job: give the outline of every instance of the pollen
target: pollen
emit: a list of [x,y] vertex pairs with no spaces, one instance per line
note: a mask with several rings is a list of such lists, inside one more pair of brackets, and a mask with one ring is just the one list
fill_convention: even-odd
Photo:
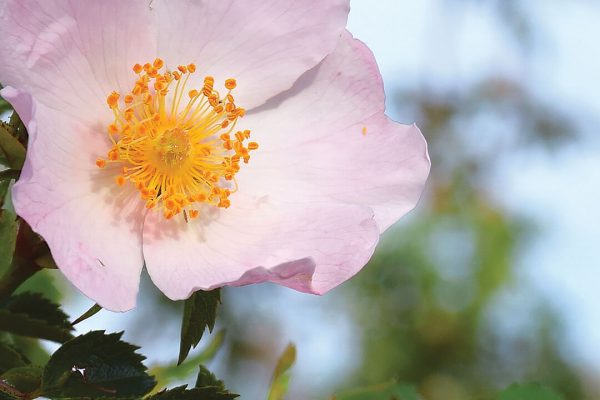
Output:
[[201,217],[201,208],[205,206],[228,208],[231,204],[229,196],[237,190],[236,174],[241,170],[240,162],[248,163],[251,151],[258,149],[258,143],[249,141],[251,131],[237,129],[238,119],[245,115],[245,109],[237,106],[232,91],[238,85],[233,78],[225,80],[223,93],[216,90],[214,77],[208,76],[198,80],[202,87],[189,87],[188,82],[197,69],[195,64],[180,65],[171,71],[165,67],[166,63],[158,57],[152,63],[136,64],[131,68],[135,74],[131,91],[123,94],[114,91],[108,95],[106,101],[114,116],[114,121],[108,125],[106,131],[112,145],[107,149],[106,156],[96,159],[96,165],[107,172],[114,171],[114,181],[118,186],[133,185],[138,191],[147,209],[160,211],[167,220],[182,215],[185,220]]

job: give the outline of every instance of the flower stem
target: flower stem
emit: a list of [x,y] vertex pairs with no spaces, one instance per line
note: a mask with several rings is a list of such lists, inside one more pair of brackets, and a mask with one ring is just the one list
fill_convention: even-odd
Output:
[[24,282],[43,268],[40,267],[32,262],[21,262],[18,259],[13,261],[7,272],[0,279],[0,302],[9,296]]

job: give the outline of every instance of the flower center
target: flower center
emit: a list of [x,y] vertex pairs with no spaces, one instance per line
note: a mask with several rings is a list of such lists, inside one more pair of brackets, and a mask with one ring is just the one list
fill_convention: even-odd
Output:
[[189,158],[190,152],[192,146],[190,142],[189,134],[185,131],[179,128],[164,131],[156,140],[154,147],[155,154],[157,165],[166,173],[176,168]]
[[160,209],[168,220],[181,212],[185,219],[198,217],[202,203],[225,208],[230,206],[229,195],[237,190],[235,175],[240,169],[240,162],[248,163],[250,157],[249,152],[258,148],[257,142],[244,143],[251,137],[248,130],[234,132],[238,118],[244,117],[245,109],[236,106],[232,91],[237,85],[233,78],[225,81],[226,92],[222,97],[214,88],[214,78],[205,76],[203,88],[186,90],[189,77],[197,70],[194,64],[178,66],[177,71],[160,72],[164,65],[162,59],[156,59],[153,64],[135,65],[132,70],[139,76],[132,90],[122,98],[118,92],[112,92],[106,100],[114,115],[114,122],[108,126],[108,135],[112,143],[106,158],[98,158],[95,163],[99,168],[116,167],[116,184],[122,186],[129,182],[137,188],[148,209]]

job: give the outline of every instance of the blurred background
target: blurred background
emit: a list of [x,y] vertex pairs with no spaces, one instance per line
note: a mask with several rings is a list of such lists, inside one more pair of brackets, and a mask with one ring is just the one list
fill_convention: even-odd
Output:
[[[289,340],[297,345],[299,359],[292,371],[290,400],[325,399],[344,390],[394,379],[415,384],[426,400],[490,399],[490,394],[518,380],[546,383],[569,400],[600,398],[600,301],[599,285],[600,193],[600,2],[589,0],[353,0],[348,29],[371,48],[381,68],[387,96],[387,114],[403,123],[417,122],[429,142],[433,170],[423,198],[417,209],[386,232],[372,261],[357,277],[323,297],[306,296],[271,284],[225,289],[216,330],[226,329],[224,345],[209,366],[234,391],[249,399],[264,399],[276,359]],[[150,365],[173,363],[178,351],[180,315],[181,304],[168,303],[145,278],[137,310],[126,314],[101,312],[78,327],[80,333],[91,329],[126,330],[125,339],[142,346]],[[93,304],[72,289],[57,272],[45,272],[30,283],[63,298],[72,317],[80,314]],[[48,288],[47,279],[53,280],[55,289]],[[46,358],[43,345],[37,357]]]

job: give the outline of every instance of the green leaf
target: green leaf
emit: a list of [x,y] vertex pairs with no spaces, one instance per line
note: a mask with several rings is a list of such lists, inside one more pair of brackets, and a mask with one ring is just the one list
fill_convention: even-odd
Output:
[[73,337],[69,330],[49,325],[45,321],[31,318],[23,314],[15,314],[5,310],[0,310],[0,331],[5,331],[17,335],[49,340],[59,343],[63,343],[69,340]]
[[514,384],[499,394],[497,398],[499,400],[564,400],[564,398],[550,389],[537,384]]
[[16,180],[18,179],[20,175],[20,171],[19,170],[11,169],[6,169],[1,171],[0,172],[0,181],[2,182],[7,181]]
[[225,387],[223,381],[217,379],[215,375],[208,370],[207,368],[202,365],[200,365],[198,374],[195,386],[196,388],[209,387],[215,387],[219,389],[224,391]]
[[293,366],[296,358],[296,349],[294,344],[290,343],[286,348],[280,357],[275,368],[268,397],[268,400],[283,400],[286,393],[287,393],[290,379],[289,369]]
[[50,340],[56,342],[63,343],[69,340],[73,337],[71,333],[72,327],[69,322],[66,314],[62,312],[58,305],[44,298],[40,294],[34,293],[23,293],[10,297],[0,305],[0,329],[13,334]]
[[[11,110],[12,108],[8,102],[1,97],[0,98],[0,114]],[[0,85],[0,89],[2,88]]]
[[188,358],[178,366],[176,364],[172,365],[155,365],[150,368],[150,373],[155,377],[159,388],[167,386],[171,382],[178,380],[180,381],[188,379],[196,369],[198,365],[207,363],[212,360],[224,342],[225,332],[226,331],[222,330],[215,334],[210,342],[202,352],[194,356]]
[[146,373],[146,368],[141,362],[146,358],[136,352],[137,347],[121,340],[122,333],[107,334],[103,331],[93,331],[67,342],[53,354],[45,368],[42,381],[43,395],[54,399],[87,397],[135,398],[147,394],[155,385],[154,379]]
[[42,320],[50,325],[70,330],[71,324],[67,315],[61,310],[59,305],[52,302],[38,293],[26,292],[12,296],[0,306],[2,308],[16,314],[25,314],[32,318]]
[[216,313],[217,307],[220,302],[220,289],[216,289],[211,291],[196,291],[190,298],[185,301],[182,323],[181,333],[180,350],[178,360],[178,364],[182,363],[188,355],[191,348],[196,346],[201,339],[206,328],[212,333],[216,320]]
[[26,151],[24,147],[13,134],[13,130],[9,124],[0,122],[0,155],[6,164],[6,166],[17,170],[21,169],[25,160]]
[[169,390],[164,390],[156,394],[146,398],[146,400],[231,400],[239,397],[239,395],[230,393],[216,391],[214,388],[194,388],[186,390],[186,384]]
[[420,400],[421,398],[418,394],[415,388],[409,385],[401,384],[394,381],[364,388],[355,389],[335,397],[336,400]]
[[18,229],[18,223],[15,214],[7,210],[0,210],[0,276],[3,276],[9,268],[12,261],[15,248],[16,240]]
[[10,345],[6,343],[0,342],[0,375],[12,368],[25,366],[29,364],[29,361],[19,352],[15,348]]
[[41,381],[43,368],[38,366],[25,366],[11,369],[0,376],[0,379],[6,382],[23,393],[30,393],[39,390],[41,386]]
[[208,369],[201,365],[196,382],[195,388],[186,390],[187,386],[180,386],[170,390],[164,390],[146,399],[178,399],[225,400],[230,400],[239,397],[239,395],[228,392],[225,387],[223,382],[215,377]]
[[11,182],[8,180],[1,180],[0,178],[0,208],[3,208],[6,202],[8,190]]
[[97,313],[101,310],[102,310],[102,307],[97,304],[95,304],[83,314],[74,321],[71,325],[75,325],[91,317]]

